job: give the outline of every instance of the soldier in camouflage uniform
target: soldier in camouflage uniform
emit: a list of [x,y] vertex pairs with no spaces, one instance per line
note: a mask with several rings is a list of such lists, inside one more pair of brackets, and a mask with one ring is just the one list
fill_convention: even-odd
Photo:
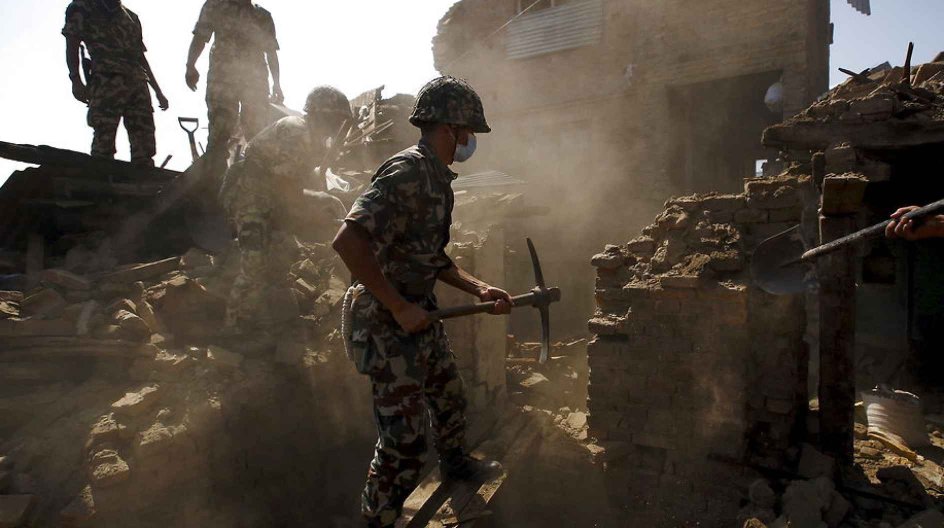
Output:
[[353,119],[349,101],[344,94],[332,87],[322,86],[309,93],[305,107],[306,117],[285,117],[260,132],[248,145],[244,160],[235,164],[227,171],[220,193],[221,201],[237,233],[240,256],[240,272],[232,287],[227,313],[227,326],[232,330],[246,331],[248,326],[261,319],[266,287],[282,279],[295,259],[290,256],[278,261],[297,246],[293,234],[287,230],[292,216],[305,207],[303,195],[306,184],[316,186],[312,180],[313,169],[324,159],[328,139],[334,136],[343,123]]
[[456,363],[441,322],[430,322],[428,312],[437,308],[433,288],[438,279],[486,301],[497,300],[495,313],[508,313],[512,301],[505,291],[491,287],[457,267],[444,252],[450,238],[454,195],[450,185],[457,175],[448,168],[455,161],[465,161],[475,149],[475,133],[490,132],[479,97],[465,81],[444,76],[429,83],[419,94],[410,121],[423,131],[419,144],[392,157],[378,169],[370,186],[355,203],[333,244],[356,280],[353,287],[348,338],[360,371],[371,377],[375,419],[379,435],[362,498],[362,512],[370,527],[393,527],[405,500],[418,483],[425,456],[427,411],[432,418],[432,436],[440,456],[440,468],[447,478],[464,479],[479,478],[500,470],[498,463],[478,461],[466,455],[464,448],[466,400]]
[[246,141],[250,140],[269,124],[269,72],[272,76],[272,98],[281,103],[284,98],[280,84],[279,46],[273,19],[268,11],[248,0],[207,0],[202,9],[195,27],[187,61],[186,83],[195,92],[200,76],[195,65],[211,37],[216,37],[211,51],[206,95],[209,123],[208,151],[226,150],[239,124]]
[[[119,121],[123,119],[129,137],[132,163],[143,166],[154,166],[153,157],[156,153],[155,129],[149,84],[153,87],[162,110],[168,110],[169,104],[158,84],[146,58],[141,24],[137,15],[122,5],[120,0],[74,0],[67,6],[65,25],[62,31],[67,43],[67,62],[74,98],[89,105],[88,124],[94,129],[91,156],[114,159],[116,137]],[[79,69],[82,58],[79,45],[83,42],[88,48],[91,58],[91,75],[84,84]]]

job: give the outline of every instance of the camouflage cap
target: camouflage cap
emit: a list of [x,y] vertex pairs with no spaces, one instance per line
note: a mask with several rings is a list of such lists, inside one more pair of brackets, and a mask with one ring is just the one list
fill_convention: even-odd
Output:
[[418,127],[432,123],[444,123],[469,127],[476,133],[487,133],[491,131],[485,117],[482,101],[473,88],[464,80],[449,76],[444,76],[431,81],[422,88],[417,97],[410,119],[411,124]]
[[334,113],[341,114],[350,119],[353,117],[350,102],[346,96],[339,90],[333,87],[325,85],[314,88],[308,95],[305,103],[304,110],[305,114],[324,113]]

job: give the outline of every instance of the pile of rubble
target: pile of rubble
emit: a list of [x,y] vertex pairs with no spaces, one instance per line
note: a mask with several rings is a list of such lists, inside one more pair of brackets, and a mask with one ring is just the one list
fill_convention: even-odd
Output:
[[847,81],[832,90],[803,112],[764,132],[764,145],[797,148],[801,146],[817,150],[826,148],[838,138],[853,142],[856,146],[883,148],[917,145],[941,140],[944,123],[944,52],[931,62],[910,68],[884,66],[860,73],[848,72],[852,75]]
[[[266,312],[258,315],[270,325],[270,331],[236,338],[221,335],[227,296],[239,263],[235,250],[216,257],[194,249],[180,257],[104,270],[95,259],[58,263],[63,266],[26,278],[31,285],[23,291],[0,291],[0,445],[0,506],[2,526],[41,525],[85,526],[92,522],[105,526],[233,526],[234,518],[265,524],[294,510],[254,508],[247,496],[260,493],[273,470],[285,475],[305,471],[304,462],[317,464],[304,456],[325,458],[323,453],[287,455],[317,438],[324,448],[354,439],[352,446],[369,447],[371,433],[351,424],[361,422],[335,413],[337,398],[364,399],[358,377],[346,359],[337,329],[346,282],[340,275],[343,267],[328,247],[318,244],[298,244],[291,271],[269,291]],[[307,435],[291,449],[274,450],[279,435]],[[258,500],[271,504],[278,499],[270,488]],[[297,513],[294,522],[304,523],[306,513]],[[276,398],[291,397],[288,409]],[[265,460],[235,462],[243,456]],[[356,498],[356,488],[340,490]]]

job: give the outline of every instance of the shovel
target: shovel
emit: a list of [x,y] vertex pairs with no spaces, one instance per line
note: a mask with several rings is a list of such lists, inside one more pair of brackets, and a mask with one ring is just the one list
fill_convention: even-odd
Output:
[[[751,273],[754,280],[763,290],[775,295],[797,294],[805,291],[812,278],[812,262],[821,257],[854,244],[883,236],[889,221],[885,220],[868,228],[806,251],[800,232],[800,226],[796,226],[764,241],[755,250],[751,264]],[[916,226],[921,224],[926,217],[944,213],[944,199],[905,214],[903,218],[912,220]]]
[[197,150],[195,135],[196,132],[199,128],[199,119],[195,118],[179,117],[178,120],[180,127],[187,133],[192,156],[194,162],[200,157]]

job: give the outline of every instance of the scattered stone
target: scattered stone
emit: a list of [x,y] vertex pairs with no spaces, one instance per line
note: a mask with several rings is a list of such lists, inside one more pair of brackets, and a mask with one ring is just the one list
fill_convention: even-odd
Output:
[[92,286],[92,282],[86,278],[65,270],[59,269],[45,269],[39,276],[40,281],[49,285],[71,290],[89,290]]
[[798,470],[798,474],[807,479],[814,479],[820,477],[832,478],[835,473],[836,464],[835,459],[820,452],[810,444],[803,444],[801,450],[801,456]]
[[828,509],[833,496],[835,486],[829,478],[821,477],[815,480],[805,481],[795,481],[788,486],[783,498],[783,510],[784,516],[789,523],[791,527],[806,528],[827,527],[822,517]]
[[[181,462],[185,457],[178,456],[192,451],[192,444],[188,444],[186,436],[187,429],[184,425],[168,426],[160,422],[156,422],[146,430],[138,434],[135,449],[135,456],[141,459],[148,459],[165,453],[168,458]],[[174,454],[166,453],[172,450],[176,452]]]
[[130,467],[118,454],[115,450],[107,449],[95,454],[92,459],[91,466],[91,475],[92,485],[99,488],[105,488],[110,487],[125,481],[130,477]]
[[141,343],[148,341],[152,331],[144,320],[133,313],[124,310],[120,310],[114,314],[114,320],[118,328],[116,334],[119,339],[132,342]]
[[755,506],[766,509],[773,509],[777,501],[777,496],[767,481],[762,478],[753,482],[749,488],[749,497],[751,501]]
[[111,315],[121,311],[126,311],[135,314],[137,313],[137,304],[128,299],[116,299],[105,307],[105,313]]
[[142,415],[152,409],[160,400],[161,393],[158,385],[152,385],[143,388],[136,392],[129,392],[122,398],[111,405],[112,409],[120,415],[124,416],[137,417]]
[[191,248],[181,257],[180,262],[181,268],[186,270],[207,267],[212,267],[214,264],[214,260],[212,256],[201,250],[196,248]]
[[21,303],[24,299],[24,293],[17,291],[10,291],[0,290],[0,302],[8,302]]
[[116,445],[125,435],[126,427],[118,423],[113,413],[102,417],[91,429],[86,446],[88,448],[92,448],[105,445]]
[[32,495],[5,495],[0,497],[0,528],[18,528],[23,526],[35,503],[35,497]]
[[296,290],[300,292],[305,296],[309,298],[316,298],[318,295],[318,290],[313,286],[303,279],[300,278],[295,281],[294,286]]
[[179,338],[198,338],[216,334],[222,325],[225,313],[226,300],[211,293],[203,286],[186,277],[179,277],[164,283],[163,295],[159,299],[155,299],[156,306],[160,320],[166,324],[169,331]]
[[834,490],[830,506],[824,514],[823,519],[830,528],[838,528],[850,513],[852,509],[852,504],[848,501],[839,493]]
[[240,367],[244,359],[242,355],[230,351],[218,346],[212,345],[207,350],[207,358],[212,364],[229,369],[235,369]]
[[91,522],[97,514],[92,487],[87,484],[79,493],[60,513],[60,519],[66,526],[79,526]]
[[23,299],[20,307],[24,314],[31,316],[54,317],[60,313],[68,304],[64,297],[58,291],[49,288],[45,288]]

